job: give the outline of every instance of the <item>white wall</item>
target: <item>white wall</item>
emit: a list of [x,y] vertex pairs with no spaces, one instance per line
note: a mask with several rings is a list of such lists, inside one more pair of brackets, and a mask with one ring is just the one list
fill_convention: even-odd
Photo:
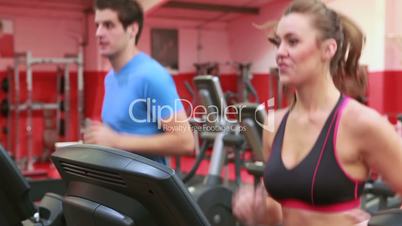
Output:
[[153,10],[151,9],[163,3],[164,2],[166,2],[166,0],[138,0],[142,6],[144,11],[147,13],[148,11]]
[[383,71],[385,68],[385,53],[384,49],[385,43],[385,27],[386,19],[385,21],[386,1],[382,0],[334,0],[329,2],[328,6],[346,15],[355,21],[360,27],[366,35],[367,41],[361,57],[361,63],[368,65],[370,71]]
[[252,24],[254,23],[259,24],[263,24],[268,21],[277,21],[290,0],[283,0],[281,1],[275,1],[262,8],[259,16],[244,16],[236,20],[229,24],[228,31],[230,49],[233,60],[243,62],[252,62],[253,66],[252,70],[257,73],[268,73],[270,67],[275,67],[274,52],[272,47],[267,40],[266,32],[256,29]]
[[386,0],[386,30],[385,49],[386,53],[385,58],[385,68],[389,70],[402,70],[402,0]]
[[[243,16],[227,25],[222,23],[212,23],[205,26],[201,29],[196,29],[197,21],[182,21],[150,18],[146,18],[143,36],[139,45],[145,52],[150,53],[150,28],[177,28],[179,32],[179,72],[190,72],[194,71],[193,63],[197,62],[214,61],[224,62],[231,61],[253,62],[253,71],[257,73],[267,73],[270,67],[275,66],[273,48],[266,40],[265,33],[253,27],[252,23],[261,24],[269,20],[275,20],[279,18],[283,10],[290,0],[273,1],[263,8],[259,16]],[[79,42],[85,39],[85,15],[78,6],[69,5],[65,8],[50,9],[42,6],[33,7],[17,7],[7,6],[3,4],[0,8],[0,17],[11,20],[14,26],[15,42],[16,51],[24,51],[31,50],[34,56],[41,57],[60,57],[67,53],[77,53]],[[369,65],[369,71],[396,70],[402,69],[402,41],[386,38],[386,32],[402,36],[402,13],[400,13],[402,6],[402,0],[332,0],[328,4],[333,8],[347,15],[356,21],[367,35],[367,43],[363,52],[361,62]],[[88,32],[89,42],[85,49],[85,56],[86,70],[107,70],[108,63],[99,56],[95,40],[95,27],[92,14],[88,19]],[[0,70],[4,70],[5,66],[13,64],[11,60],[0,59]],[[223,72],[227,72],[231,69],[223,67]]]
[[8,34],[12,33],[10,34],[14,33],[14,30],[13,21],[6,19],[1,16],[0,19],[2,23],[3,27],[3,32]]
[[[58,9],[53,11],[45,7],[33,9],[26,7],[20,7],[1,7],[0,12],[1,18],[9,19],[13,22],[15,35],[14,40],[17,52],[32,51],[34,57],[61,57],[66,53],[78,53],[79,42],[86,40],[85,31],[87,28],[88,42],[85,48],[85,70],[90,70],[103,71],[107,70],[111,67],[106,60],[99,56],[95,36],[94,14],[90,14],[87,19],[81,9],[77,8]],[[226,62],[231,60],[226,29],[226,24],[220,23],[212,23],[196,30],[197,22],[191,21],[177,21],[162,19],[152,19],[146,18],[142,38],[138,46],[147,53],[150,53],[150,34],[151,28],[176,28],[179,32],[179,72],[194,72],[193,63],[197,62],[212,61]],[[14,61],[10,60],[0,59],[0,70],[4,70],[7,65],[12,65]],[[54,66],[36,66],[36,70],[54,70]],[[203,46],[199,51],[197,45]]]
[[[22,52],[31,51],[34,57],[61,57],[68,53],[78,54],[79,42],[83,40],[84,20],[84,15],[78,7],[71,7],[64,10],[59,8],[51,10],[49,9],[43,8],[13,7],[2,6],[0,9],[0,14],[2,18],[10,19],[13,23],[14,29],[14,43],[16,52]],[[7,65],[12,65],[12,60],[0,59],[0,70],[4,70]],[[44,68],[47,69],[52,67],[40,66],[36,67],[40,69]]]
[[[261,10],[261,14],[257,17],[243,17],[233,22],[229,26],[229,40],[232,56],[234,60],[243,61],[250,61],[254,63],[253,71],[257,73],[267,73],[270,67],[275,66],[274,57],[275,51],[267,41],[264,33],[254,28],[251,24],[254,22],[262,25],[264,22],[278,19],[290,1],[283,1],[276,1],[269,4]],[[348,16],[358,24],[366,35],[367,42],[362,54],[361,63],[369,65],[369,71],[382,71],[385,67],[385,55],[384,50],[385,40],[384,36],[385,28],[385,1],[381,0],[333,0],[328,2],[328,6]],[[394,14],[399,14],[395,11],[400,11],[401,7],[399,8],[393,7]],[[391,0],[401,4],[402,0]]]
[[[226,62],[232,60],[228,43],[228,36],[226,24],[220,23],[211,23],[199,29],[196,28],[199,22],[162,19],[154,18],[145,18],[145,23],[142,37],[139,43],[139,48],[145,52],[150,54],[151,50],[151,28],[169,28],[178,29],[179,53],[179,73],[195,72],[193,64],[197,62],[215,61],[222,62]],[[222,72],[226,73],[229,69],[223,68]]]

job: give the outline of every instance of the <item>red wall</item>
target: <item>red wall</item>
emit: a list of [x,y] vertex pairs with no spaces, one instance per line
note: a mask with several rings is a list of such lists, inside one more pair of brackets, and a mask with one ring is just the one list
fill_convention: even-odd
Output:
[[374,72],[369,73],[369,85],[368,89],[369,93],[368,96],[369,106],[375,109],[379,112],[385,115],[389,118],[391,122],[395,122],[397,116],[402,113],[402,71],[393,71]]
[[[84,75],[85,89],[85,98],[84,102],[85,116],[93,119],[100,120],[101,108],[104,93],[103,86],[104,77],[107,72],[86,71]],[[33,100],[43,102],[55,102],[56,98],[55,93],[57,93],[55,72],[41,71],[34,71],[33,76],[34,80],[33,85],[34,89]],[[35,111],[33,115],[34,153],[40,154],[43,149],[43,132],[44,126],[43,113],[39,111]],[[184,85],[186,81],[190,83],[193,89],[195,89],[192,80],[195,75],[194,73],[186,73],[173,76],[180,97],[191,102],[194,98],[187,90]],[[267,75],[255,75],[252,81],[259,95],[260,100],[264,101],[268,99],[268,90],[267,92],[268,82]],[[237,85],[235,74],[225,74],[220,77],[223,90],[236,93]],[[20,119],[20,136],[19,142],[23,156],[26,152],[26,141],[27,137],[25,131],[25,124],[26,114],[21,114]],[[72,110],[70,115],[72,122],[69,135],[62,139],[69,141],[78,139],[77,134],[77,117],[76,112]],[[76,110],[76,81],[77,77],[76,73],[71,73],[71,88],[73,92],[71,96],[71,108]],[[26,91],[25,72],[21,72],[20,78],[21,84],[21,100],[26,100]],[[0,115],[0,128],[7,127],[6,118]],[[0,142],[7,146],[6,141],[6,135],[0,132]],[[0,81],[4,78],[6,73],[0,70]],[[0,91],[0,101],[7,95]],[[14,120],[12,125],[15,125]]]
[[[84,96],[84,103],[85,117],[99,119],[101,105],[103,97],[103,78],[106,73],[100,72],[89,72],[89,71],[84,74],[85,89]],[[33,90],[33,101],[47,103],[52,102],[56,102],[57,86],[56,72],[41,71],[43,72],[35,71],[33,74]],[[70,97],[71,111],[71,125],[65,125],[69,127],[69,131],[64,138],[61,138],[60,141],[69,141],[78,140],[77,119],[77,106],[77,73],[70,73],[70,80],[72,92]],[[43,141],[44,119],[42,111],[34,111],[32,116],[33,128],[33,135],[34,153],[39,154],[43,149]],[[18,142],[22,155],[26,154],[27,148],[26,144],[27,137],[25,131],[26,114],[24,111],[20,116],[19,134],[20,138]],[[25,72],[21,72],[20,75],[21,88],[20,97],[21,102],[26,101],[26,89]],[[13,151],[7,143],[7,139],[6,134],[0,132],[0,142],[6,146],[11,151]],[[0,116],[0,129],[7,127],[7,118]],[[4,92],[0,92],[0,101],[7,97]],[[1,82],[6,75],[4,71],[0,73],[0,80]],[[12,125],[15,125],[15,120],[12,118]],[[16,144],[11,144],[15,147]]]
[[[392,121],[398,114],[402,112],[402,71],[385,71],[383,72],[373,72],[369,74],[369,98],[368,96],[369,105],[378,111],[389,116]],[[100,120],[101,107],[104,93],[103,86],[103,82],[106,72],[87,71],[85,74],[85,117]],[[46,102],[55,101],[56,85],[56,78],[54,72],[34,72],[34,100]],[[44,122],[42,113],[36,111],[33,115],[34,147],[34,153],[40,154],[43,149],[43,134]],[[265,102],[269,99],[268,92],[269,83],[268,74],[254,74],[252,83],[256,89],[259,96],[260,102]],[[192,73],[173,75],[179,95],[182,99],[186,99],[191,102],[193,98],[183,84],[187,81],[194,87],[192,80],[195,75]],[[237,87],[236,74],[225,74],[220,77],[223,90],[228,91],[236,92]],[[20,127],[20,143],[22,153],[26,153],[26,137],[24,134],[25,126],[21,122]],[[71,132],[68,140],[77,140],[77,123],[71,125]],[[71,80],[72,90],[76,91],[76,74],[72,73]],[[73,92],[71,99],[71,106],[73,110],[76,107],[76,92]],[[0,115],[0,128],[6,126],[6,119]],[[0,140],[4,145],[6,141],[6,135],[0,132]],[[25,76],[21,72],[21,86],[25,88]],[[72,111],[71,117],[73,122],[76,122],[76,113]],[[7,96],[0,90],[0,101]],[[4,71],[0,72],[0,81],[6,76]],[[26,92],[21,93],[22,98],[26,98]],[[22,121],[24,121],[24,115],[22,115]]]

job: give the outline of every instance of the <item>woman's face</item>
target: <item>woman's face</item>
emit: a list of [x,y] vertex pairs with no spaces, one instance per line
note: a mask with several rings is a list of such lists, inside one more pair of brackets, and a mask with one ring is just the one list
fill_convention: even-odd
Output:
[[307,15],[298,13],[291,13],[281,18],[278,24],[274,38],[271,40],[277,48],[276,60],[279,71],[280,81],[283,83],[297,85],[312,79],[322,72],[322,66],[324,62],[320,45],[318,41],[318,31],[312,26],[311,17]]

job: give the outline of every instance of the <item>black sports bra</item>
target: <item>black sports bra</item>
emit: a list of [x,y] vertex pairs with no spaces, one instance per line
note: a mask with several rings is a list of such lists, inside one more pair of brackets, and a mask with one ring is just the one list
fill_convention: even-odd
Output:
[[336,105],[327,119],[312,149],[308,154],[298,165],[291,169],[287,169],[284,165],[282,160],[281,153],[286,124],[289,112],[286,113],[281,123],[273,142],[271,155],[266,164],[264,172],[264,182],[267,188],[268,193],[285,207],[298,208],[327,212],[342,211],[359,207],[360,205],[360,196],[363,190],[364,185],[364,181],[358,181],[352,178],[341,168],[336,153],[336,137],[341,114],[349,99],[346,97],[341,96]]

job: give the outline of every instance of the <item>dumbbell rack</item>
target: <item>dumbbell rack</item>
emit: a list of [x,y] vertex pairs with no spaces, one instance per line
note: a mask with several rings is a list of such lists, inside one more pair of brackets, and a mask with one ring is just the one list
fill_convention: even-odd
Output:
[[[8,121],[8,129],[14,131],[9,131],[8,136],[8,143],[9,149],[13,150],[14,156],[18,166],[23,170],[30,172],[34,170],[33,165],[35,161],[33,153],[32,113],[36,110],[58,110],[58,112],[62,106],[64,110],[65,130],[66,137],[68,140],[70,135],[69,128],[71,125],[70,113],[71,109],[70,104],[71,93],[70,80],[70,65],[77,65],[77,108],[78,138],[81,136],[83,128],[84,111],[83,100],[84,96],[83,61],[83,54],[82,48],[76,56],[67,55],[63,58],[36,58],[32,57],[32,53],[29,51],[25,53],[16,53],[14,59],[14,85],[13,96],[10,100],[10,107]],[[59,100],[54,103],[39,103],[33,101],[33,65],[64,65],[64,97],[63,106],[60,105]],[[26,113],[26,129],[25,127],[27,138],[27,157],[23,159],[21,151],[21,146],[19,141],[20,137],[20,114],[25,111]],[[21,100],[20,74],[20,66],[25,66],[26,72],[26,101]],[[15,120],[11,120],[13,115]],[[14,142],[11,141],[12,138]]]

